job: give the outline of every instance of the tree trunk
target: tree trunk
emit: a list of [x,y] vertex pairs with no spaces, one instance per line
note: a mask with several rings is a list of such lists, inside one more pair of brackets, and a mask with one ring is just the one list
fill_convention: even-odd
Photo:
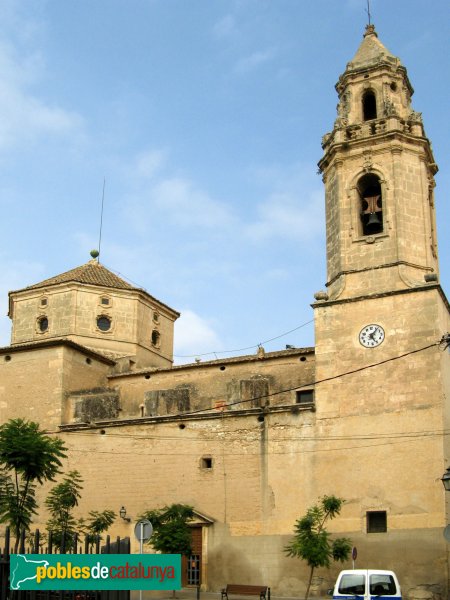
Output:
[[315,567],[311,567],[309,580],[308,583],[305,596],[305,600],[308,600],[309,594],[313,576],[314,570]]

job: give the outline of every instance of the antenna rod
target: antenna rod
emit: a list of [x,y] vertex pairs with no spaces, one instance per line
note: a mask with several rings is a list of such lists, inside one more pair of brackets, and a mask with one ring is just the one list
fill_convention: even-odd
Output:
[[367,7],[368,21],[368,25],[371,25],[371,21],[370,6],[370,0],[367,0]]
[[[99,244],[98,248],[99,256],[100,258],[101,244],[102,231],[103,215],[104,204],[105,188],[105,183],[106,181],[104,176],[103,187],[102,197],[101,210],[100,226],[99,237]],[[99,258],[98,257],[98,262],[100,262]]]

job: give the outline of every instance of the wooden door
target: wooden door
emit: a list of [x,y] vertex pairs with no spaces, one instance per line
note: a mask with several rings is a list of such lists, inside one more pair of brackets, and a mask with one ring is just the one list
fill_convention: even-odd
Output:
[[183,587],[188,586],[197,586],[201,584],[202,547],[202,526],[191,527],[192,553],[189,557],[183,556],[182,559],[182,583]]

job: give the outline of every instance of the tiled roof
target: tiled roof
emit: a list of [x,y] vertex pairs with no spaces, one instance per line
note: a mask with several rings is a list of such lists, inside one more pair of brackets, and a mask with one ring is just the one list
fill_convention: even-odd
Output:
[[392,54],[380,41],[373,25],[368,25],[362,41],[354,57],[347,65],[347,71],[358,70],[378,63],[379,62],[387,62],[391,64],[400,64],[399,59]]
[[140,287],[131,285],[101,264],[95,259],[93,259],[83,265],[56,276],[49,278],[37,283],[19,290],[9,291],[10,300],[9,315],[12,319],[12,298],[14,294],[25,291],[49,287],[49,286],[73,282],[107,288],[139,291],[159,305],[166,308],[177,318],[180,316],[178,312],[151,295],[144,289]]
[[140,289],[131,285],[110,271],[96,260],[94,259],[81,266],[75,268],[64,273],[50,278],[25,288],[27,290],[39,288],[67,282],[74,282],[118,289],[129,289],[127,290]]
[[235,363],[256,362],[263,360],[272,359],[283,357],[296,356],[308,354],[315,355],[315,347],[304,347],[302,348],[295,348],[277,351],[267,352],[262,356],[258,356],[258,354],[244,355],[220,359],[175,365],[168,367],[150,367],[138,369],[126,372],[116,373],[108,375],[109,379],[147,374],[148,373],[155,373],[178,370],[188,370],[220,365],[227,365]]
[[96,351],[92,349],[68,339],[62,338],[52,338],[54,339],[33,341],[24,343],[20,343],[4,347],[0,347],[0,353],[1,355],[27,351],[38,350],[44,348],[65,346],[83,353],[111,366],[115,364],[116,361],[108,356],[103,352]]

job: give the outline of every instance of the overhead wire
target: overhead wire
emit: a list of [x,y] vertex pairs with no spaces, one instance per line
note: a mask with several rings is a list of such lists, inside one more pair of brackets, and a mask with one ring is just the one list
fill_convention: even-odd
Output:
[[[269,455],[291,455],[306,454],[318,452],[334,452],[351,450],[365,448],[370,448],[402,444],[420,440],[421,439],[425,440],[434,437],[442,437],[450,435],[450,430],[432,432],[425,435],[406,435],[405,438],[398,436],[392,436],[392,438],[377,441],[376,438],[358,438],[361,442],[372,440],[376,443],[366,444],[355,444],[348,446],[334,446],[330,448],[317,447],[309,448],[292,449],[292,446],[285,450],[266,449],[262,454]],[[90,450],[90,452],[101,455],[128,456],[132,456],[136,458],[141,456],[162,457],[197,456],[198,453],[193,451],[183,452],[178,448],[173,452],[160,452],[152,450],[151,452],[138,452],[132,451],[128,452],[113,450]],[[310,438],[306,439],[302,438],[288,439],[282,440],[292,444],[292,441],[309,443],[314,442],[341,441],[335,439],[329,440],[324,437],[319,438]],[[254,452],[233,452],[227,451],[227,457],[250,456],[261,456],[261,452],[259,449]],[[71,452],[86,453],[86,449],[76,448],[71,448]],[[280,439],[270,439],[271,444],[278,443]],[[259,442],[259,437],[255,437],[252,442]],[[179,443],[180,438],[176,439]]]
[[175,358],[192,358],[210,355],[225,354],[233,353],[237,352],[241,352],[257,348],[263,345],[271,342],[286,336],[300,329],[313,322],[314,318],[288,331],[271,338],[258,343],[247,347],[230,350],[220,350],[207,352],[203,353],[199,353],[188,355],[174,355]]
[[[194,358],[204,356],[214,355],[217,357],[218,354],[231,354],[237,352],[241,352],[257,348],[264,344],[266,344],[286,336],[308,325],[315,320],[311,319],[306,322],[290,330],[271,338],[243,348],[239,348],[231,350],[221,350],[185,355],[178,355],[174,354],[174,358]],[[146,291],[144,287],[135,282],[119,272],[107,267],[108,269],[112,271],[117,275],[125,279],[139,289]]]
[[[441,346],[443,337],[437,342],[432,343],[423,347],[406,352],[396,356],[392,357],[335,375],[310,382],[301,382],[295,386],[276,391],[270,392],[261,396],[253,397],[249,399],[230,402],[221,405],[221,414],[223,414],[223,409],[234,406],[238,404],[245,404],[266,398],[301,389],[302,388],[314,387],[320,384],[336,380],[351,375],[395,361],[432,348]],[[212,407],[208,408],[203,408],[190,411],[176,413],[169,415],[173,418],[184,418],[199,415],[208,415],[212,412],[217,413],[217,407]],[[95,432],[91,433],[82,431],[64,431],[65,434],[89,435],[98,436]],[[122,421],[121,424],[125,425],[127,421]],[[135,439],[140,439],[141,436],[135,436]],[[116,436],[126,434],[112,434]],[[143,422],[142,425],[148,424],[148,422]],[[98,429],[100,425],[94,427]]]

